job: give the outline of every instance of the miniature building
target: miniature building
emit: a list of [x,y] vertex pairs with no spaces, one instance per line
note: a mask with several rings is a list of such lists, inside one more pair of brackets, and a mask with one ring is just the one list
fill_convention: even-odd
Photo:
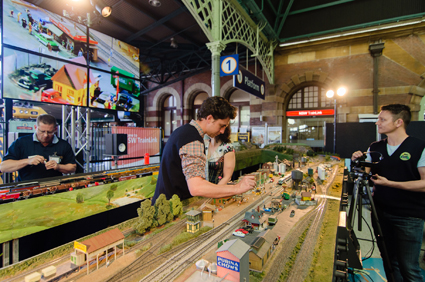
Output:
[[226,206],[227,204],[231,203],[231,201],[232,197],[227,197],[223,198],[220,198],[212,199],[213,204],[217,206],[222,205],[222,206]]
[[[87,98],[87,76],[85,68],[70,64],[66,64],[56,72],[56,73],[51,79],[53,82],[53,89],[61,93],[62,98],[66,100],[70,103],[74,105],[86,106],[85,102]],[[93,93],[96,86],[94,83],[95,79],[91,71],[89,74],[89,79],[91,84],[90,89],[90,93]],[[71,59],[70,61],[82,64],[86,64],[86,61],[83,56]]]
[[246,212],[243,220],[242,220],[245,224],[246,225],[250,225],[256,230],[261,230],[267,226],[268,216],[268,215],[263,212],[260,212],[253,209],[251,212]]
[[106,264],[108,261],[108,250],[114,247],[115,260],[117,252],[116,246],[122,244],[123,255],[124,253],[124,236],[121,231],[117,228],[111,230],[99,235],[86,240],[80,243],[75,240],[74,245],[75,252],[71,254],[71,262],[76,265],[80,265],[85,262],[87,263],[87,273],[89,273],[89,262],[96,259],[96,263],[97,270],[99,265],[99,257],[106,252]]
[[191,233],[195,233],[200,229],[201,225],[201,212],[197,210],[190,210],[190,211],[186,213],[187,219],[187,232]]
[[277,198],[273,198],[271,202],[272,208],[277,209],[281,208],[282,206],[282,198],[280,197],[275,197]]
[[324,180],[326,179],[326,170],[325,165],[324,167],[321,163],[321,165],[319,165],[317,169],[318,173],[318,175],[319,179],[323,181]]
[[230,240],[225,243],[216,251],[217,257],[217,276],[222,277],[226,276],[224,279],[237,282],[249,281],[249,251],[250,247],[245,243],[241,240],[237,239],[235,240]]
[[209,204],[205,204],[202,209],[202,220],[205,221],[212,221],[214,210],[215,212],[216,207],[213,205]]
[[311,199],[311,193],[309,192],[302,192],[301,195],[302,201],[310,201]]
[[263,269],[275,248],[276,245],[274,243],[278,238],[275,233],[271,230],[265,230],[258,235],[251,244],[251,250],[249,254],[249,261],[250,269],[261,272]]

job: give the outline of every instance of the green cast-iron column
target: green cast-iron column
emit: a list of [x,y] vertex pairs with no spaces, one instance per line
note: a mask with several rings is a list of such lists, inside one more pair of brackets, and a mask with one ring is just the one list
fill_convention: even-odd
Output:
[[220,42],[212,42],[206,44],[212,54],[212,72],[211,70],[212,75],[211,80],[212,96],[220,96],[220,55],[223,50],[224,50],[226,45]]

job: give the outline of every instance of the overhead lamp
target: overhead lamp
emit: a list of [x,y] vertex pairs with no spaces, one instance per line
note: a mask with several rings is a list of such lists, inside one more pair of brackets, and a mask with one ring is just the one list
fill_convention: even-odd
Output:
[[340,87],[339,89],[338,87],[337,94],[338,96],[342,96],[346,94],[346,88],[344,87]]
[[170,46],[174,48],[178,48],[178,45],[175,39],[173,38],[170,39],[171,43]]
[[90,0],[91,5],[95,7],[95,8],[103,17],[107,17],[111,15],[112,11],[112,7],[105,4],[104,3],[102,0]]
[[152,6],[157,7],[161,6],[161,2],[158,0],[149,0],[149,4]]

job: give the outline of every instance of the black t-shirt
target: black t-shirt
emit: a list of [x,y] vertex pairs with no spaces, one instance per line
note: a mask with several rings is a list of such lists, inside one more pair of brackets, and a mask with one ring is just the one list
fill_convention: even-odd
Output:
[[[33,141],[34,135],[28,135],[19,138],[12,143],[3,159],[3,161],[11,159],[12,160],[18,160],[25,159],[32,156],[39,155],[43,156],[47,160],[49,160],[49,156],[58,156],[60,159],[60,164],[68,164],[70,163],[75,164],[75,156],[69,143],[61,139],[57,138],[58,143],[52,143],[45,147],[39,141]],[[36,165],[28,165],[18,171],[19,173],[18,181],[32,180],[35,179],[59,176],[64,175],[60,172],[52,169],[47,170],[44,163]]]

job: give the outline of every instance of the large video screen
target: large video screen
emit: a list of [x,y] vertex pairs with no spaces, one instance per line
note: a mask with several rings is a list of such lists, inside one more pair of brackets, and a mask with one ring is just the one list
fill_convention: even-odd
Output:
[[84,65],[85,61],[84,57],[78,57],[74,58],[67,63],[60,61],[4,47],[3,57],[4,61],[4,98],[8,98],[62,104],[67,104],[81,106],[87,106],[87,93],[93,93],[95,88],[95,78],[91,76],[90,79],[89,90],[87,84],[87,68],[76,64]]
[[91,60],[90,65],[107,71],[111,71],[111,67],[115,66],[117,68],[123,71],[127,72],[127,75],[137,79],[139,79],[140,75],[139,66],[139,49],[136,47],[106,35],[97,31],[93,29],[90,29],[90,36],[91,40],[97,42],[96,47],[96,60]]
[[[133,46],[91,29],[87,38],[87,27],[83,25],[24,1],[3,0],[3,20],[4,26],[2,35],[4,52],[4,65],[9,64],[4,69],[4,98],[8,98],[62,104],[66,104],[131,111],[139,111],[140,76],[139,71],[139,49]],[[118,84],[112,83],[111,72],[119,78]],[[101,99],[112,93],[116,98],[107,103],[108,99]],[[87,78],[87,68],[91,70]],[[93,97],[99,98],[97,102],[94,101]]]
[[90,107],[105,109],[112,109],[122,111],[139,112],[140,108],[140,102],[138,97],[140,93],[140,85],[139,81],[127,76],[121,75],[122,71],[115,67],[112,68],[113,73],[90,70],[91,75],[96,83],[93,92],[90,92]]

